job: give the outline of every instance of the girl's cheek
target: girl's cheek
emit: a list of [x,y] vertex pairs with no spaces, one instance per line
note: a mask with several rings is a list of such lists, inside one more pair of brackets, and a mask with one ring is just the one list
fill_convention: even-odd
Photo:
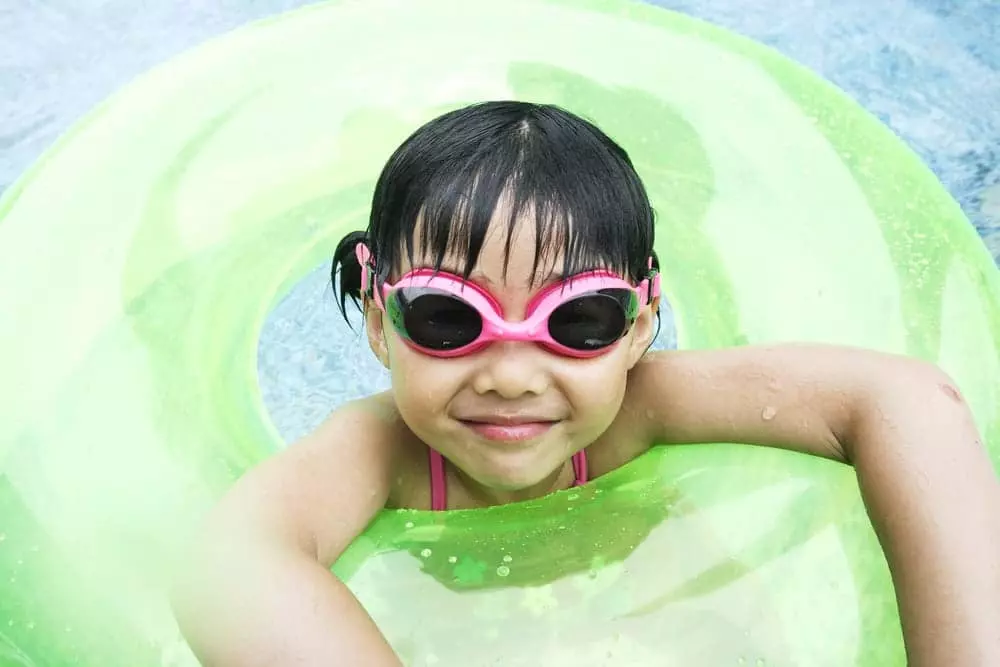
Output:
[[616,406],[624,394],[628,373],[616,355],[602,360],[599,364],[580,366],[570,370],[576,371],[563,376],[561,384],[569,399],[579,407],[584,407],[596,417],[600,414],[608,411],[616,412]]
[[410,355],[399,355],[398,360],[398,367],[393,370],[393,386],[399,400],[403,400],[413,405],[419,405],[429,412],[437,412],[444,408],[452,396],[456,394],[462,382],[448,363],[426,357],[414,358],[410,350]]

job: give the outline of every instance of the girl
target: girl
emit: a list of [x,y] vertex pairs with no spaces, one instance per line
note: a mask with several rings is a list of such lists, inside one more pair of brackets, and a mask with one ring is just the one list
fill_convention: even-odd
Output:
[[475,508],[530,499],[591,480],[629,462],[656,443],[741,442],[792,449],[855,465],[864,499],[893,573],[910,665],[993,666],[1000,664],[1000,486],[968,409],[944,372],[918,360],[855,349],[805,344],[698,351],[646,352],[655,335],[660,295],[652,210],[642,183],[625,152],[595,126],[557,107],[518,102],[493,102],[451,111],[421,127],[392,154],[375,187],[368,230],[345,237],[335,251],[332,275],[343,312],[348,296],[362,305],[369,345],[391,374],[392,390],[338,407],[316,431],[240,479],[211,516],[174,597],[176,614],[192,647],[208,666],[253,667],[268,665],[399,665],[397,659],[365,612],[328,568],[378,511],[387,507],[433,509]]

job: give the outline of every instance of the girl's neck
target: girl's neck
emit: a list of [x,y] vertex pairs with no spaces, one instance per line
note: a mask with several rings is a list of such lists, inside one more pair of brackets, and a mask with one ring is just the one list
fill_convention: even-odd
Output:
[[576,478],[571,459],[567,460],[564,464],[538,483],[530,487],[511,491],[499,490],[484,486],[473,479],[457,467],[452,468],[456,479],[460,484],[464,495],[467,499],[471,507],[486,507],[513,503],[542,497],[553,492],[570,488],[573,484]]

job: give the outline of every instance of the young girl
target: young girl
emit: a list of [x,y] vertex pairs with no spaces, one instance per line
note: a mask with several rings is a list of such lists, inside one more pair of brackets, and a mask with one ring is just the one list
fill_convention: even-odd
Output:
[[213,513],[174,597],[176,613],[189,642],[207,666],[244,667],[271,665],[399,665],[398,660],[359,604],[328,568],[378,511],[387,507],[444,510],[517,502],[585,483],[629,462],[655,444],[737,442],[786,448],[854,464],[868,510],[892,570],[911,665],[1000,666],[1000,486],[969,411],[950,379],[940,369],[917,360],[862,350],[805,344],[698,351],[647,352],[657,329],[659,293],[653,215],[645,190],[625,151],[590,123],[554,106],[495,101],[449,112],[418,129],[389,159],[376,185],[368,230],[345,237],[334,253],[333,277],[343,311],[347,296],[361,303],[370,348],[391,374],[392,390],[341,406],[313,433],[244,476]]

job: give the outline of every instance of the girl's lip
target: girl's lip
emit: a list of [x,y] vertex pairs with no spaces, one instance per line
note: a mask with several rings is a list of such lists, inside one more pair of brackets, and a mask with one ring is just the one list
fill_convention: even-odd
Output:
[[509,426],[514,426],[523,424],[542,423],[553,423],[559,420],[549,417],[527,413],[506,414],[494,413],[484,413],[458,417],[458,420],[467,424],[485,424]]
[[485,421],[461,420],[462,424],[485,439],[504,442],[514,442],[526,440],[541,436],[549,430],[556,422],[547,420],[533,421],[526,421],[519,419],[515,421]]

